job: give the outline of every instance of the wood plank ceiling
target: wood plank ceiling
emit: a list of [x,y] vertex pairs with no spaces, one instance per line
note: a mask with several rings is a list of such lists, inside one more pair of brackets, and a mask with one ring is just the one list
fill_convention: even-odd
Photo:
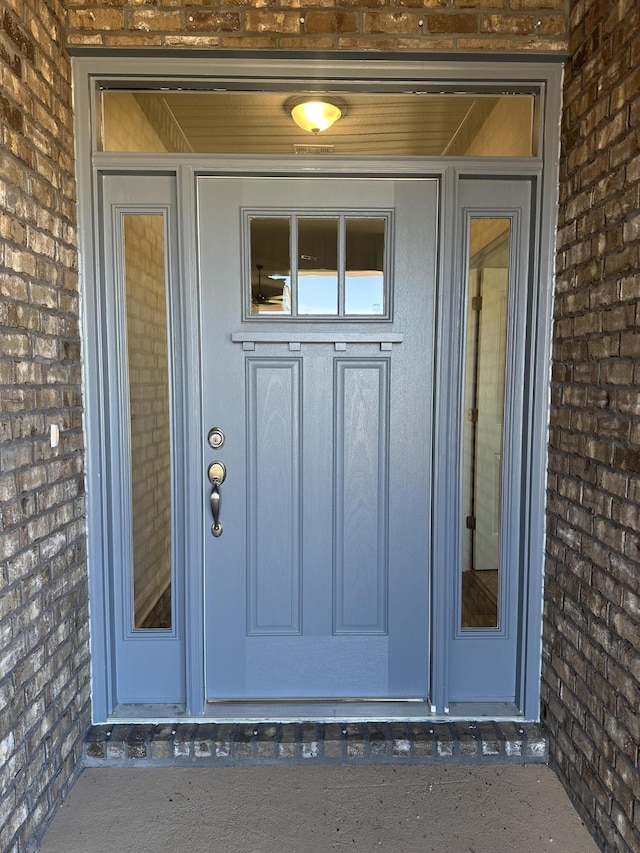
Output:
[[[348,155],[451,156],[463,154],[500,99],[496,96],[445,95],[392,93],[386,94],[340,93],[340,98],[347,103],[345,114],[329,129],[317,135],[307,133],[296,126],[285,107],[289,94],[267,92],[182,92],[135,93],[136,100],[169,149],[195,153],[283,155],[296,153]],[[119,93],[111,92],[108,97],[117,97]]]

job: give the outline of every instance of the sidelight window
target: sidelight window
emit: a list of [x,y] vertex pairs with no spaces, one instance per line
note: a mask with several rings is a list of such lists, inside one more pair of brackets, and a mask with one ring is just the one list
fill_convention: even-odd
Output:
[[462,569],[461,628],[499,628],[500,622],[502,487],[503,465],[503,438],[510,242],[510,219],[471,218],[470,224],[465,379],[465,407],[463,485],[464,527]]
[[172,625],[171,564],[171,499],[169,371],[166,296],[164,217],[160,214],[125,214],[123,218],[125,298],[126,310],[130,454],[133,619],[133,629],[170,629]]

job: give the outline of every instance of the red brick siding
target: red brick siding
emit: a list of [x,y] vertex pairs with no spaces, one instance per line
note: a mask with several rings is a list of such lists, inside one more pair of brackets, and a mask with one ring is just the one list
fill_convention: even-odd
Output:
[[570,18],[570,60],[567,66],[564,92],[550,446],[546,598],[544,625],[543,714],[552,736],[551,755],[571,795],[604,850],[640,850],[640,778],[638,772],[640,669],[640,342],[640,7],[634,0],[581,0],[572,3]]
[[[37,836],[76,773],[82,738],[89,722],[89,672],[81,414],[75,201],[70,69],[64,46],[64,9],[61,0],[5,0],[0,11],[0,276],[0,851],[22,852],[31,838]],[[53,422],[63,429],[60,448],[50,448],[49,427]]]
[[68,0],[68,40],[71,45],[198,47],[262,49],[316,49],[432,51],[436,50],[563,51],[567,49],[567,24],[564,0],[308,0],[220,0],[208,3],[204,0],[157,0],[148,3],[132,0]]
[[[549,523],[542,706],[551,731],[554,762],[604,849],[625,850],[639,848],[638,716],[638,636],[640,401],[638,368],[639,118],[639,10],[635,0],[582,0],[572,3],[564,115],[549,482]],[[63,3],[59,0],[4,0],[0,29],[2,168],[0,175],[0,403],[1,580],[4,587],[0,612],[0,791],[0,847],[20,852],[40,830],[74,772],[80,737],[87,721],[88,667],[80,417],[78,308],[75,266],[75,216],[68,60],[63,47]],[[313,0],[306,4],[233,0],[224,3],[125,0],[98,2],[67,1],[69,45],[314,49],[564,51],[568,43],[564,0]],[[64,426],[61,450],[49,449],[46,430],[52,421]]]

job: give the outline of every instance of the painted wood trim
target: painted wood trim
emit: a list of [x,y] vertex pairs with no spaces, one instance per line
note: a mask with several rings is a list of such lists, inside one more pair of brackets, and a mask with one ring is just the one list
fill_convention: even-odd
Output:
[[[405,335],[392,333],[366,333],[362,334],[350,332],[329,332],[325,333],[319,332],[301,332],[281,330],[275,330],[271,332],[235,332],[231,334],[231,342],[244,343],[316,343],[320,344],[327,343],[344,343],[367,344],[402,343]],[[357,322],[357,318],[348,318],[352,322]]]

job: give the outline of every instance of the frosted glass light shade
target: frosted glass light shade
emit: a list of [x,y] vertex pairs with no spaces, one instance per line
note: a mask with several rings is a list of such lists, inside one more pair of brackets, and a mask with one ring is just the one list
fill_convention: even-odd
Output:
[[297,125],[304,130],[316,134],[329,128],[341,117],[342,113],[341,109],[335,104],[327,101],[319,100],[310,100],[297,104],[291,108],[291,116]]

